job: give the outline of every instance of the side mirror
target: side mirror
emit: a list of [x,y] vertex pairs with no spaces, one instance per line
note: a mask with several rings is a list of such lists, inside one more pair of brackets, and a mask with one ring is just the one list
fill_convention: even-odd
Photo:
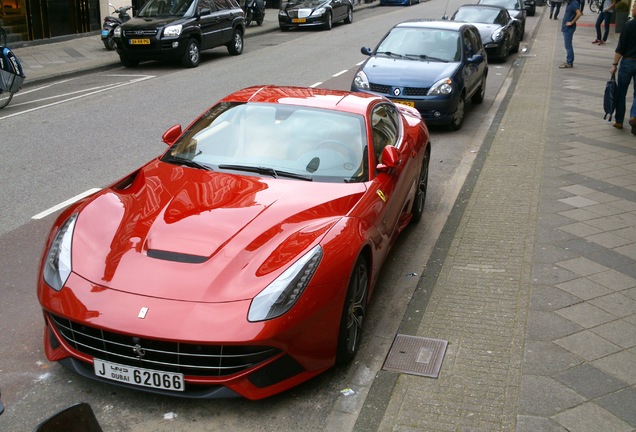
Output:
[[475,54],[467,60],[467,62],[472,64],[473,63],[478,64],[482,62],[483,62],[484,58],[483,55],[479,54]]
[[399,151],[395,146],[389,145],[382,150],[381,159],[382,163],[376,166],[376,170],[379,172],[385,172],[390,170],[398,166],[401,162],[400,158]]
[[365,55],[369,56],[373,53],[372,52],[371,48],[366,47],[362,47],[361,49],[361,53]]
[[211,15],[211,9],[209,8],[202,8],[200,11],[199,16]]
[[174,144],[179,137],[181,136],[182,132],[181,125],[177,124],[168,129],[162,136],[162,138],[163,142],[170,146]]

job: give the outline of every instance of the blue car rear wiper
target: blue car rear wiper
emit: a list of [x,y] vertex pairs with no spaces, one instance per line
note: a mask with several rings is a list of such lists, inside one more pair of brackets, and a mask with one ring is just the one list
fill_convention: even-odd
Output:
[[279,170],[270,167],[256,166],[241,165],[225,164],[221,164],[217,166],[220,169],[224,169],[242,171],[250,172],[272,176],[274,178],[285,177],[308,181],[313,181],[313,178],[310,176]]

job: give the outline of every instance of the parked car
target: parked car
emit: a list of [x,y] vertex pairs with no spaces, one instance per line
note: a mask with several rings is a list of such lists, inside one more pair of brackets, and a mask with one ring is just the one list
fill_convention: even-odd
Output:
[[351,89],[385,96],[396,102],[414,107],[421,113],[427,124],[446,124],[453,130],[459,130],[464,120],[466,102],[481,103],[484,99],[488,70],[487,55],[476,27],[470,24],[445,20],[439,21],[413,20],[397,24],[384,36],[374,50],[364,47],[360,51],[369,57],[359,68],[352,83]]
[[399,233],[410,223],[422,219],[427,191],[430,148],[428,129],[416,110],[374,95],[322,89],[266,86],[246,88],[229,95],[211,107],[184,130],[176,124],[162,136],[169,147],[165,153],[117,182],[65,209],[54,223],[42,256],[37,292],[44,313],[46,357],[94,380],[157,393],[199,398],[240,396],[256,400],[284,391],[338,364],[352,360],[359,348],[367,307],[382,265]]
[[353,0],[291,0],[282,2],[280,8],[278,16],[279,26],[282,31],[286,31],[292,28],[307,27],[318,27],[327,30],[331,30],[333,23],[341,21],[347,24],[353,23]]
[[410,6],[414,4],[419,4],[421,0],[380,0],[379,4],[382,6],[389,6],[393,5],[406,6]]
[[519,22],[511,17],[505,8],[497,6],[473,4],[468,4],[459,7],[450,19],[456,21],[470,23],[476,26],[479,31],[481,38],[489,60],[498,60],[505,61],[511,52],[517,52],[519,48],[521,32]]
[[477,4],[492,5],[498,6],[506,8],[511,16],[512,17],[520,22],[520,28],[521,34],[519,40],[524,40],[525,35],[526,17],[528,14],[523,2],[523,0],[478,0]]
[[198,66],[201,51],[225,45],[231,55],[240,55],[243,50],[243,40],[245,29],[244,12],[235,0],[149,0],[134,18],[115,29],[114,34],[117,52],[123,65],[127,67],[135,67],[143,60],[180,60],[183,65],[190,68]]

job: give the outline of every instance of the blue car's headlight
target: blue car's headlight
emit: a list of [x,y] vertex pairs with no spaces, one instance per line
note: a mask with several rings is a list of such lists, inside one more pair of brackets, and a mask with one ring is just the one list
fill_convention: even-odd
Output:
[[74,214],[63,223],[56,235],[48,251],[43,269],[43,277],[45,282],[52,288],[57,291],[61,290],[68,278],[72,270],[71,255],[71,248],[74,226],[77,219],[77,214]]
[[253,299],[248,312],[248,319],[251,322],[262,321],[275,318],[287,312],[296,302],[310,281],[322,257],[323,253],[321,246],[319,244],[292,265]]
[[432,86],[427,94],[430,95],[447,95],[451,94],[453,90],[452,81],[450,78],[445,78],[438,81]]
[[363,71],[359,71],[356,75],[353,81],[353,84],[355,88],[362,90],[369,90],[370,88],[369,82],[367,77],[365,73]]

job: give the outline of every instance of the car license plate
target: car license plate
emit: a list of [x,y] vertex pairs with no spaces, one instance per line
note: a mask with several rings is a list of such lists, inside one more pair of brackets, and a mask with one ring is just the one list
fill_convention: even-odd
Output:
[[97,376],[111,380],[141,386],[170,390],[177,391],[184,391],[184,385],[183,374],[159,371],[148,369],[123,365],[105,361],[95,358],[94,361],[94,371]]
[[132,45],[149,45],[150,43],[150,39],[146,38],[142,38],[144,39],[130,39],[129,42]]
[[296,18],[292,19],[292,22],[295,23],[305,23],[306,21],[306,19],[304,18]]
[[104,36],[105,37],[109,35],[110,31],[111,30],[102,30],[102,34],[101,32],[102,36]]
[[397,103],[411,107],[415,108],[415,103],[411,101],[397,100],[393,100],[394,103]]

